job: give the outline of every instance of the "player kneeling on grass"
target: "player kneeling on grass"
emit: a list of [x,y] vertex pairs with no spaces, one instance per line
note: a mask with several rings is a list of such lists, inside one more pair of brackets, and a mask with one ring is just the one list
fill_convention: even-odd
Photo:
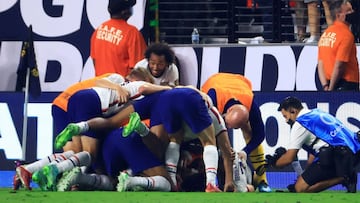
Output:
[[309,165],[298,178],[293,189],[294,192],[320,192],[338,184],[342,184],[347,188],[347,192],[356,193],[357,178],[356,167],[359,162],[358,157],[360,150],[359,133],[353,132],[347,128],[336,118],[330,114],[317,109],[310,110],[303,106],[300,100],[294,97],[287,97],[281,103],[278,109],[285,118],[287,123],[291,125],[290,139],[287,149],[277,149],[274,156],[267,155],[266,158],[269,165],[277,168],[286,166],[296,159],[298,151],[302,148],[309,152],[315,160],[311,161]]

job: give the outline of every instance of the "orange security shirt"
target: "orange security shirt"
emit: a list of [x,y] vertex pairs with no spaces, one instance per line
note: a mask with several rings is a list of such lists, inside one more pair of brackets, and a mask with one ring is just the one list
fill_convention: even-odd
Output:
[[253,94],[251,82],[243,76],[238,74],[222,73],[217,73],[208,78],[208,80],[204,83],[201,90],[207,94],[210,89],[214,89],[216,92],[216,99],[217,107],[220,113],[225,114],[224,109],[226,104],[230,99],[234,99],[239,101],[250,110],[253,99]]
[[91,56],[94,61],[95,71],[95,75],[98,76],[107,73],[117,73],[121,75],[125,78],[130,72],[131,68],[133,68],[137,62],[144,58],[144,53],[146,48],[146,44],[144,39],[141,33],[137,29],[137,28],[129,24],[125,20],[117,19],[110,19],[99,26],[94,32],[91,38]]
[[66,112],[67,112],[67,107],[69,98],[78,91],[84,89],[90,88],[95,86],[95,83],[98,79],[106,77],[110,75],[110,72],[109,74],[105,74],[97,77],[92,78],[76,83],[73,85],[69,87],[61,93],[53,100],[52,104],[57,106]]
[[322,61],[324,65],[325,76],[327,80],[330,80],[334,67],[335,62],[338,61],[346,62],[346,67],[343,79],[349,82],[359,82],[359,68],[357,58],[356,43],[355,45],[354,37],[349,28],[349,26],[344,23],[339,21],[335,21],[334,24],[325,30],[320,39],[318,45],[318,60]]

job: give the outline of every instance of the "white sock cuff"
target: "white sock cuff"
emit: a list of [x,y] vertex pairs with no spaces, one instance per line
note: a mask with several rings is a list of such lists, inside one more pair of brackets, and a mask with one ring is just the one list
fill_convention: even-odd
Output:
[[206,183],[216,184],[216,180],[218,165],[218,156],[219,158],[217,147],[213,145],[208,145],[204,147],[203,158],[205,166],[206,176]]
[[169,142],[168,149],[180,149],[180,144],[179,144],[175,142]]
[[204,147],[203,156],[204,163],[206,168],[206,170],[217,170],[218,166],[218,162],[219,156],[218,151],[216,146],[212,145],[208,145]]
[[174,142],[170,142],[166,150],[165,156],[165,160],[166,168],[174,184],[176,185],[176,181],[177,165],[179,161],[180,155],[180,145]]
[[88,131],[89,130],[89,126],[87,122],[85,121],[80,122],[75,124],[80,128],[80,132],[78,133],[83,133]]
[[148,178],[152,178],[154,181],[153,190],[160,191],[169,192],[171,189],[171,185],[169,181],[165,178],[162,176],[155,176],[151,177]]
[[141,122],[140,123],[139,130],[136,132],[142,137],[144,137],[148,135],[150,131],[150,130],[146,125],[145,123]]
[[74,151],[70,150],[66,151],[61,154],[66,157],[67,158],[68,158],[74,155]]
[[215,151],[217,155],[218,153],[218,151],[216,146],[214,145],[207,145],[205,146],[204,147],[204,153],[207,152],[214,153]]
[[165,159],[166,165],[176,166],[175,167],[175,169],[179,160],[180,154],[180,145],[174,142],[170,142],[166,150]]
[[90,166],[91,162],[91,157],[90,153],[86,151],[82,151],[82,152],[77,153],[73,156],[76,160],[76,161],[80,162],[78,164],[79,167],[84,166]]
[[166,150],[165,159],[166,164],[170,164],[169,163],[176,166],[178,161],[179,161],[180,153],[180,146],[179,144],[174,142],[170,142]]

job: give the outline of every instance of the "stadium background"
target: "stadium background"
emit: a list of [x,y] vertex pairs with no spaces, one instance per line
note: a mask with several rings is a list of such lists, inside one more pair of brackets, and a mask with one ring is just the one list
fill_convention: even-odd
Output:
[[[0,72],[0,147],[0,187],[10,187],[14,166],[14,161],[21,158],[22,122],[24,97],[23,93],[15,93],[16,72],[19,61],[21,45],[27,34],[27,26],[33,25],[35,48],[43,93],[40,98],[30,98],[28,115],[29,119],[26,160],[30,162],[43,157],[53,152],[53,131],[50,107],[52,99],[69,85],[94,75],[92,63],[89,58],[89,39],[95,27],[108,18],[106,9],[107,1],[98,1],[94,0],[80,1],[4,0],[0,6],[0,24],[4,29],[0,29]],[[266,153],[271,153],[279,146],[286,144],[289,128],[285,123],[281,115],[276,111],[279,101],[289,95],[298,96],[310,108],[318,107],[331,113],[344,122],[346,126],[355,131],[359,128],[360,110],[358,93],[328,93],[318,92],[319,84],[316,74],[316,63],[317,47],[313,45],[308,45],[292,43],[256,44],[241,45],[234,43],[192,45],[188,44],[170,44],[176,53],[180,67],[180,79],[182,84],[191,84],[199,87],[211,74],[218,72],[229,72],[243,74],[253,82],[256,102],[261,106],[264,121],[266,125],[266,139],[264,143]],[[146,36],[154,27],[148,26],[152,17],[147,13],[148,5],[143,1],[138,0],[134,10],[135,14],[130,21],[145,33],[146,38],[151,40],[152,36]],[[272,186],[278,188],[284,187],[296,178],[290,167],[278,172],[269,173],[269,181]],[[243,144],[240,131],[234,131],[234,147],[239,150]],[[306,155],[303,151],[299,159],[306,160]],[[186,38],[190,39],[190,32]]]

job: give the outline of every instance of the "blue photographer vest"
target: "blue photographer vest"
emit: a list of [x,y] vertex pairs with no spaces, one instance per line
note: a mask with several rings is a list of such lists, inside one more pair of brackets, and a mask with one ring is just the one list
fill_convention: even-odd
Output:
[[347,146],[351,149],[354,154],[360,150],[360,143],[357,138],[356,134],[347,128],[336,118],[330,114],[324,112],[318,109],[313,109],[308,113],[301,115],[295,120],[300,123],[304,127],[311,132],[317,137],[332,146]]

